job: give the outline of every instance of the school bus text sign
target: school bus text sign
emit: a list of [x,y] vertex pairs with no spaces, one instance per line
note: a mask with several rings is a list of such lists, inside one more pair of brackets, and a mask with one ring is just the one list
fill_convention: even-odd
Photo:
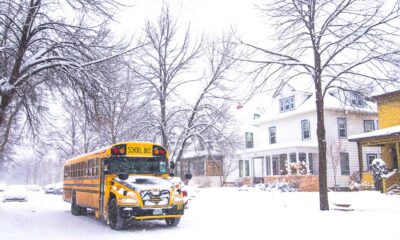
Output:
[[133,155],[148,156],[152,156],[152,146],[143,146],[137,145],[139,146],[132,145],[128,145],[127,148],[127,155]]

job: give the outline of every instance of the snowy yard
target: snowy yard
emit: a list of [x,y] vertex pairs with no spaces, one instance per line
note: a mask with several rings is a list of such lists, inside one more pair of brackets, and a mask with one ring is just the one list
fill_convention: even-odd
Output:
[[385,195],[375,192],[364,192],[330,193],[331,209],[334,203],[350,203],[353,211],[341,211],[319,212],[318,207],[318,193],[290,193],[266,192],[257,190],[245,191],[239,191],[234,188],[210,188],[200,190],[190,203],[180,224],[175,228],[166,227],[163,221],[137,223],[125,230],[118,232],[112,230],[104,223],[96,220],[93,216],[84,216],[76,217],[71,215],[69,204],[62,201],[61,195],[47,195],[40,192],[31,192],[28,202],[0,202],[0,239],[4,240],[25,239],[126,239],[154,239],[158,238],[179,239],[319,239],[380,239],[400,239],[400,234],[397,233],[400,216],[400,196],[394,195]]

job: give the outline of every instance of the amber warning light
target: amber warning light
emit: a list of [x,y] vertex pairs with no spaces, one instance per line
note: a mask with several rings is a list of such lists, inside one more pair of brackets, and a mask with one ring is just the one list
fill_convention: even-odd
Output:
[[126,145],[117,145],[119,146],[115,146],[111,148],[111,151],[112,155],[125,155],[126,151]]
[[153,155],[166,155],[166,150],[163,148],[159,146],[154,146],[153,149]]

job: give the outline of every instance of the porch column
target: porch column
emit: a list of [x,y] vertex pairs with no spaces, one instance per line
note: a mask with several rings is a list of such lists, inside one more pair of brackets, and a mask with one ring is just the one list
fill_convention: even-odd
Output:
[[359,162],[359,166],[360,182],[362,179],[363,165],[363,161],[362,146],[360,142],[358,140],[357,142],[358,154]]
[[[399,142],[396,142],[396,152],[398,164],[399,168],[400,168],[400,146]],[[400,169],[397,169],[399,172]]]

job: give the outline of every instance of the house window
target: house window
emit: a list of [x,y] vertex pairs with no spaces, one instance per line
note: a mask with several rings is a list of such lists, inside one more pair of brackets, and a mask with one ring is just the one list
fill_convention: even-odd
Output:
[[364,132],[370,132],[375,130],[375,125],[374,120],[364,120]]
[[292,163],[296,163],[297,159],[297,157],[296,153],[290,153],[289,158],[290,156],[290,162]]
[[341,175],[350,175],[349,157],[349,154],[346,152],[341,152],[340,155],[340,163]]
[[310,173],[311,174],[313,174],[313,155],[312,153],[308,153],[308,161],[309,167],[308,165]]
[[302,120],[301,123],[302,139],[305,140],[309,140],[311,138],[310,133],[310,124],[309,120]]
[[285,112],[290,111],[294,109],[294,96],[291,96],[291,97],[280,99],[280,112]]
[[260,114],[256,114],[258,113],[254,114],[253,115],[253,120],[259,119],[260,118]]
[[306,153],[299,153],[299,162],[306,162]]
[[254,146],[253,137],[253,133],[251,132],[246,132],[245,135],[246,148],[253,148]]
[[271,175],[271,169],[272,171],[271,166],[271,161],[270,156],[266,156],[266,174],[267,176]]
[[278,165],[279,157],[278,155],[273,155],[272,158],[272,165],[273,175],[279,175],[279,169]]
[[269,130],[269,143],[271,144],[275,144],[276,142],[276,127],[270,127]]
[[286,175],[288,174],[287,167],[287,154],[280,154],[279,157],[279,163],[280,175]]
[[249,160],[245,160],[245,176],[250,176],[250,171]]
[[243,160],[239,160],[239,176],[240,178],[243,177]]
[[364,102],[362,94],[355,92],[351,92],[350,95],[350,102],[352,106],[356,106],[361,107],[364,105]]
[[377,158],[377,154],[367,154],[366,157],[367,157],[368,171],[372,171],[372,161]]
[[347,129],[346,118],[337,118],[338,130],[338,134],[339,138],[347,138]]
[[307,158],[306,160],[307,156],[306,153],[299,153],[299,173],[303,175],[307,174],[307,166],[306,162]]
[[289,155],[290,165],[289,163],[290,169],[290,171],[292,175],[298,174],[297,173],[297,164],[296,166],[297,158],[297,154],[295,153],[290,153]]

